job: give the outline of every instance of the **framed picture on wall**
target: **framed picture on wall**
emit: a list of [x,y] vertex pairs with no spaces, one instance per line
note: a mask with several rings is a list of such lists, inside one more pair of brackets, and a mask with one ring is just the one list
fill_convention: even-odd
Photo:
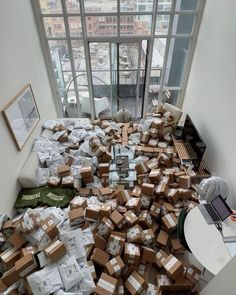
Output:
[[27,84],[2,110],[2,114],[16,146],[19,151],[22,149],[29,137],[33,130],[36,126],[40,119],[39,113],[33,93],[32,89],[30,84]]

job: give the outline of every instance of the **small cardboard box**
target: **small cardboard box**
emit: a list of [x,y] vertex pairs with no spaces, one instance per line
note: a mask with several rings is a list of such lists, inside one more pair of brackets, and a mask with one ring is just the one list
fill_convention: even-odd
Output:
[[152,171],[155,171],[160,169],[156,169],[160,166],[159,165],[157,158],[153,158],[147,163],[147,167]]
[[[157,274],[156,277],[156,281],[158,292],[159,292],[161,291],[163,286],[171,286],[173,283],[169,277],[165,274]],[[159,293],[157,293],[159,294],[161,293]]]
[[83,208],[76,208],[78,209],[73,209],[69,211],[69,217],[71,226],[72,225],[77,225],[81,224],[84,220],[84,212]]
[[174,214],[175,210],[175,207],[171,204],[168,202],[163,202],[162,205],[163,205],[165,210],[169,213],[173,212]]
[[168,183],[165,181],[163,181],[159,183],[155,189],[155,194],[158,196],[167,196],[168,192]]
[[66,176],[70,174],[70,166],[66,165],[60,165],[62,166],[58,166],[57,171],[57,172],[60,177],[62,177]]
[[150,183],[143,183],[141,187],[141,193],[146,194],[144,195],[148,195],[152,197],[154,196],[154,191],[155,185]]
[[161,177],[161,170],[159,169],[152,169],[148,176],[151,182],[154,183],[158,183],[160,181]]
[[130,293],[132,295],[139,295],[143,293],[147,288],[148,286],[144,279],[135,271],[128,277],[124,284],[126,288]]
[[147,166],[144,162],[141,162],[137,164],[136,165],[135,167],[137,174],[141,175],[139,174],[144,174],[148,172],[149,170],[149,168]]
[[184,253],[184,249],[178,238],[172,238],[170,241],[170,250],[172,254],[182,254]]
[[149,229],[152,225],[152,220],[151,216],[148,211],[149,210],[142,210],[139,216],[138,223],[143,229]]
[[20,257],[20,250],[15,247],[11,248],[9,248],[4,251],[0,254],[0,258],[2,262],[3,262],[7,269],[8,269],[12,268],[15,264],[15,263]]
[[168,275],[174,280],[175,280],[183,273],[184,267],[183,269],[183,264],[174,256],[171,254],[164,260],[163,264],[163,268],[164,267]]
[[58,240],[54,242],[49,246],[44,249],[45,254],[49,257],[52,262],[56,262],[57,261],[61,258],[66,254],[66,248],[64,244],[64,243],[59,240]]
[[139,213],[141,208],[141,199],[139,198],[130,198],[126,203],[126,205],[125,205],[128,210],[132,210],[137,213]]
[[149,279],[150,264],[151,265],[150,263],[145,263],[147,264],[140,263],[142,264],[139,264],[137,271],[140,276],[147,282]]
[[95,243],[95,247],[100,249],[103,250],[106,248],[107,244],[107,240],[105,239],[101,236],[97,234],[95,234],[94,239]]
[[83,178],[88,178],[93,177],[93,173],[92,168],[91,166],[85,166],[87,167],[83,167],[80,169],[80,173],[82,177]]
[[7,290],[7,286],[3,283],[1,279],[0,280],[0,292],[3,293]]
[[22,248],[26,243],[27,245],[27,241],[24,237],[24,236],[16,232],[10,236],[8,240],[9,243],[14,247],[18,249]]
[[126,190],[120,190],[122,191],[118,191],[117,195],[117,199],[120,204],[122,205],[126,203],[130,198],[130,195],[128,191]]
[[58,236],[59,235],[59,231],[56,225],[52,220],[48,219],[47,219],[43,221],[42,222],[42,228],[51,240],[52,240]]
[[4,273],[1,279],[2,283],[8,287],[12,285],[19,280],[20,280],[20,278],[17,272],[16,271],[15,265],[14,267],[13,267],[9,270]]
[[150,138],[149,132],[142,132],[140,140],[142,144],[143,143],[147,144]]
[[101,206],[99,214],[99,218],[102,219],[104,217],[109,217],[111,213],[112,209],[112,206],[108,204],[105,204],[101,205]]
[[109,173],[109,163],[100,163],[98,167],[100,173],[102,174],[106,173],[105,174]]
[[62,187],[74,187],[74,180],[73,176],[70,175],[62,177],[62,181],[61,183]]
[[152,230],[153,229],[146,229],[145,231],[144,229],[142,233],[143,237],[143,244],[147,246],[149,246],[154,242],[155,238],[155,236]]
[[85,209],[87,206],[87,200],[86,198],[77,196],[78,197],[73,198],[70,203],[70,207],[71,211],[73,209],[81,208]]
[[132,243],[142,243],[143,241],[143,233],[142,235],[143,231],[142,229],[137,223],[136,225],[128,229],[127,230],[127,242]]
[[141,247],[142,253],[141,261],[147,263],[154,263],[155,261],[156,255],[156,251],[148,247],[143,246]]
[[177,219],[173,213],[170,213],[168,214],[163,217],[162,218],[162,223],[163,229],[167,231],[168,232],[169,232],[175,229],[177,225]]
[[138,217],[130,210],[128,211],[125,213],[124,212],[124,216],[128,225],[131,226],[135,225],[138,221]]
[[107,262],[109,261],[110,255],[106,252],[98,248],[95,248],[93,251],[93,252],[91,256],[91,260],[95,263],[103,267],[105,267]]
[[193,265],[192,265],[188,268],[187,269],[185,275],[186,278],[195,285],[198,281],[200,277],[202,272],[198,268]]
[[165,251],[161,249],[162,250],[159,250],[156,254],[155,262],[158,267],[160,268],[162,267],[165,260],[168,256],[168,255]]
[[97,220],[99,219],[100,207],[95,205],[94,206],[90,205],[92,206],[87,207],[85,211],[85,218],[88,220],[93,220],[91,221]]
[[21,249],[21,255],[24,256],[25,256],[30,253],[33,255],[34,255],[38,252],[38,248],[37,250],[36,246],[28,246]]
[[154,234],[156,234],[156,233],[160,226],[159,223],[158,223],[154,221],[152,224],[152,227],[151,228]]
[[150,205],[152,201],[152,197],[148,195],[141,194],[141,208],[144,209],[149,209]]
[[98,281],[95,291],[95,294],[100,295],[115,295],[116,293],[116,287],[118,282],[117,279],[114,278],[110,276],[103,272],[99,280]]
[[99,223],[95,230],[99,235],[105,238],[107,238],[111,233],[114,229],[115,227],[113,223],[109,218],[105,217],[103,217],[101,221]]
[[47,180],[47,185],[52,187],[56,187],[59,186],[60,182],[61,182],[61,178],[55,175],[52,176],[51,175],[48,181]]
[[108,272],[111,276],[117,277],[121,275],[125,267],[125,265],[123,261],[120,256],[117,256],[111,260],[106,264],[106,268]]
[[116,226],[119,228],[122,228],[123,227],[125,222],[125,218],[116,210],[114,210],[110,216],[110,218],[115,225]]
[[20,277],[21,278],[23,278],[29,275],[34,271],[36,270],[38,266],[33,255],[29,253],[30,254],[28,254],[17,261],[16,260],[15,267],[16,271]]
[[141,193],[141,188],[140,187],[136,185],[133,190],[131,194],[132,194],[132,196],[139,198]]
[[82,197],[88,197],[90,194],[90,188],[79,188],[79,195]]
[[170,235],[166,232],[162,230],[161,230],[156,239],[156,243],[160,245],[161,246],[166,247],[168,242],[169,236]]
[[180,176],[178,180],[180,188],[187,189],[189,189],[191,186],[191,177],[187,175],[182,175],[184,176]]
[[113,192],[113,190],[109,187],[102,187],[104,188],[99,188],[100,195],[103,196],[111,195]]
[[161,205],[159,203],[155,202],[153,202],[149,212],[149,214],[153,217],[157,219],[160,215],[161,213]]
[[106,252],[114,256],[121,256],[123,249],[125,245],[125,240],[126,240],[124,236],[118,235],[116,233],[112,233],[109,238],[107,244]]
[[118,279],[118,282],[116,290],[116,295],[124,295],[125,294],[124,291],[125,293],[123,281],[121,277],[116,278]]
[[141,258],[140,253],[140,247],[138,245],[131,243],[125,243],[124,256],[124,263],[127,264],[132,264],[136,266],[140,265],[139,264],[140,258]]

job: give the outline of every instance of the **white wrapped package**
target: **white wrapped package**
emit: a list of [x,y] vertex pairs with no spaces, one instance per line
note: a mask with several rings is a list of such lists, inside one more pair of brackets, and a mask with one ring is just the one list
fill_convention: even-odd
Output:
[[51,129],[52,130],[55,126],[56,128],[57,122],[56,120],[55,120],[46,120],[43,124],[43,128],[46,129]]
[[50,175],[49,170],[48,168],[39,168],[39,166],[36,170],[36,186],[38,187],[46,185],[48,180],[49,180]]
[[65,162],[64,157],[57,152],[52,152],[46,160],[46,163],[49,168],[51,165],[55,165],[57,166],[61,165],[65,165]]
[[77,262],[75,257],[74,255],[62,263],[60,264],[58,268],[64,285],[66,291],[67,291],[80,282],[83,278],[83,274],[81,270],[81,268]]
[[62,281],[58,270],[56,266],[54,265],[50,265],[52,266],[47,266],[43,269],[34,273],[27,277],[27,280],[31,289],[33,294],[36,295],[49,295],[54,292],[63,287]]
[[78,229],[66,232],[60,234],[61,241],[65,244],[67,251],[68,255],[71,256],[75,255],[76,259],[82,260],[85,259],[86,261],[86,255],[82,238],[82,233],[81,229]]
[[94,157],[94,152],[92,151],[88,140],[87,140],[81,144],[79,148],[80,155],[82,156],[86,156],[88,155],[92,157],[93,155]]
[[92,231],[90,227],[85,229],[82,232],[82,239],[85,247],[86,246],[87,246],[95,243]]
[[77,291],[75,292],[66,292],[62,290],[59,290],[55,292],[54,295],[86,295],[82,292]]
[[132,133],[134,134],[130,134],[129,137],[129,142],[132,144],[136,144],[136,145],[140,143],[140,136],[141,138],[140,133]]
[[41,164],[44,164],[49,157],[50,155],[50,153],[48,152],[39,151],[38,153],[38,157]]
[[70,134],[68,138],[68,141],[73,143],[74,144],[75,144],[83,140],[84,140],[84,138],[88,135],[86,130],[84,129],[81,129],[77,130],[73,130]]
[[220,177],[212,176],[212,177],[205,179],[202,180],[197,188],[198,192],[199,193],[201,198],[205,199],[209,202],[215,197],[220,194],[225,200],[228,197],[229,193],[229,189],[227,181],[223,179]]

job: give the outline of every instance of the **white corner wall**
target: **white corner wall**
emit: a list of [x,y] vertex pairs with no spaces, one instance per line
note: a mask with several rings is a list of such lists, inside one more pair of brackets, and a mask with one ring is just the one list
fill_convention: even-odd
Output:
[[57,117],[56,106],[55,106],[42,52],[30,0],[1,0],[0,3],[0,110],[8,103],[25,84],[30,83],[32,87],[41,118],[41,120],[31,135],[26,144],[20,152],[17,150],[11,137],[1,114],[0,115],[0,163],[1,167],[0,176],[0,213],[13,214],[13,205],[20,189],[17,179],[19,171],[30,152],[35,137],[41,133],[41,122],[48,118]]
[[206,0],[204,12],[194,55],[183,107],[184,112],[189,113],[192,119],[206,143],[207,147],[205,159],[211,172],[215,175],[220,176],[228,180],[230,187],[230,192],[229,203],[236,208],[236,135],[236,68],[236,17],[235,19],[236,4],[236,0],[229,0],[225,1],[219,0]]

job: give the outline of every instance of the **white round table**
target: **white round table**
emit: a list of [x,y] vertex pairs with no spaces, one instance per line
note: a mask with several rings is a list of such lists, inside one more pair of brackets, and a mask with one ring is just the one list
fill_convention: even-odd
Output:
[[[232,258],[227,249],[223,241],[222,237],[220,233],[216,228],[214,224],[208,225],[197,206],[188,213],[185,220],[184,227],[185,238],[188,245],[192,253],[201,264],[208,270],[213,274],[216,275]],[[224,236],[236,236],[236,222],[232,222],[229,217],[227,220],[223,222],[223,232]]]

